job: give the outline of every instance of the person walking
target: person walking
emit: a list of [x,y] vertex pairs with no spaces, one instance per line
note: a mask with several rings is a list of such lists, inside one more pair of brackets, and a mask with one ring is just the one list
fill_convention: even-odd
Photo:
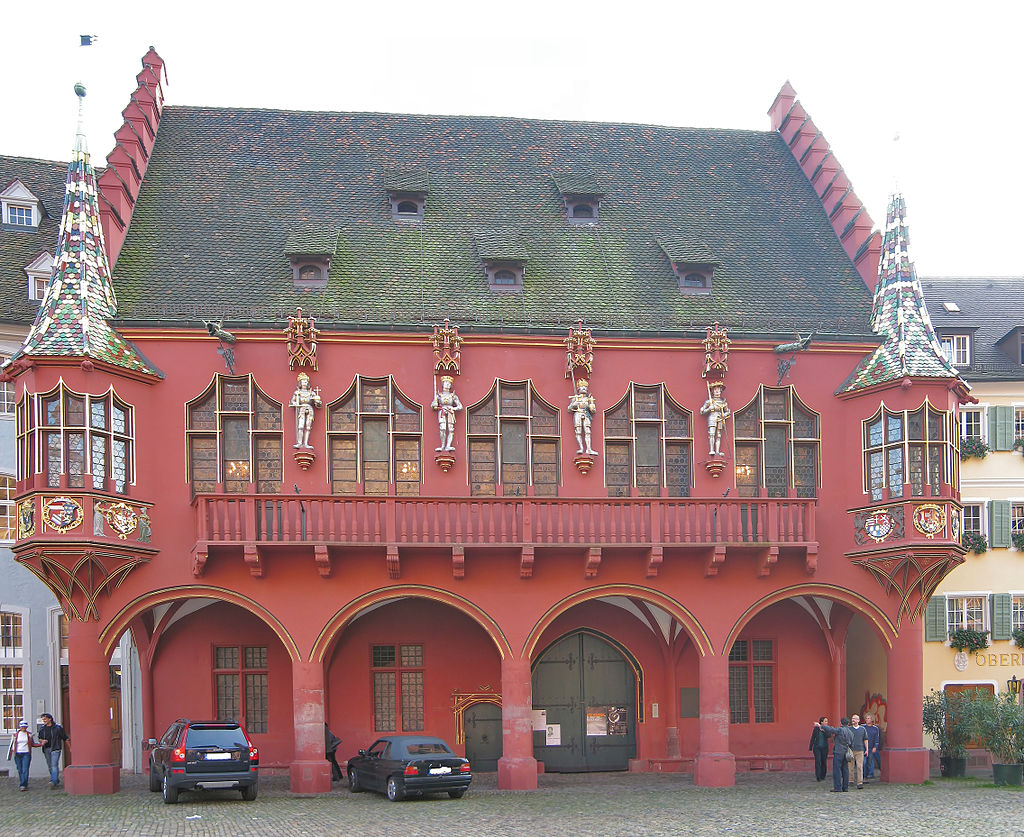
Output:
[[868,735],[865,727],[860,725],[860,717],[856,714],[852,716],[850,729],[853,736],[853,753],[854,775],[857,789],[863,789],[864,775],[864,763],[868,749]]
[[332,782],[340,781],[343,777],[342,769],[338,763],[336,756],[337,750],[342,742],[329,728],[328,724],[325,722],[324,726],[325,734],[325,758],[331,765]]
[[821,716],[817,724],[813,727],[809,744],[809,750],[813,753],[816,781],[822,781],[827,775],[827,761],[829,745],[829,735],[820,725],[828,725],[828,716]]
[[29,729],[29,723],[23,719],[19,724],[18,729],[12,738],[7,759],[14,759],[19,779],[19,790],[23,792],[28,790],[28,780],[32,749],[41,746],[34,739]]
[[864,721],[868,739],[868,752],[865,762],[864,779],[875,778],[876,767],[880,775],[881,761],[881,731],[879,727],[873,723],[873,717],[869,714],[865,714]]
[[42,752],[48,766],[50,777],[50,788],[54,789],[59,786],[60,776],[60,764],[65,742],[70,740],[62,726],[56,723],[50,713],[42,713],[43,728],[39,730],[38,735]]
[[834,738],[833,749],[833,788],[831,792],[847,792],[849,788],[849,764],[847,760],[847,754],[851,752],[853,737],[850,727],[850,718],[842,717],[840,727],[833,727],[816,722],[814,726],[822,728]]

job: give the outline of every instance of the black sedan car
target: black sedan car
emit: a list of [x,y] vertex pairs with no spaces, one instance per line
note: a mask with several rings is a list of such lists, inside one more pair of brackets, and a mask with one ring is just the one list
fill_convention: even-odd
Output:
[[374,742],[368,750],[359,750],[359,755],[347,761],[348,788],[353,792],[372,790],[385,793],[389,800],[399,801],[411,794],[447,792],[451,798],[458,799],[464,795],[471,782],[470,764],[466,759],[455,755],[442,739],[428,736],[402,735],[383,737]]

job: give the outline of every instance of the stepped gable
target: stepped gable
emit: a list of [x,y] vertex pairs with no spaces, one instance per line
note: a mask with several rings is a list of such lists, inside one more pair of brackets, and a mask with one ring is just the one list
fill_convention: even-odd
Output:
[[38,314],[39,302],[28,298],[28,283],[25,268],[44,252],[53,255],[58,235],[65,190],[68,163],[0,155],[0,191],[19,179],[39,200],[42,207],[40,222],[37,228],[13,229],[7,227],[0,230],[0,322],[29,326]]
[[[516,119],[179,107],[165,106],[146,176],[114,275],[122,318],[135,325],[152,322],[194,324],[211,310],[233,326],[282,323],[299,306],[321,312],[317,324],[329,328],[403,325],[424,328],[449,317],[465,329],[561,327],[582,317],[593,327],[643,333],[701,328],[709,321],[750,333],[807,331],[862,336],[869,334],[870,294],[834,233],[818,198],[779,133]],[[326,288],[296,287],[288,257],[297,229],[339,230]],[[683,295],[662,244],[684,238],[697,238],[717,262],[712,295]],[[516,253],[529,255],[521,293],[490,292],[484,262],[490,240],[500,231],[515,230]],[[562,189],[601,189],[600,222],[591,226],[567,222]],[[422,222],[398,222],[391,216],[389,189],[429,188]]]
[[913,378],[947,378],[966,395],[969,388],[943,354],[925,305],[921,286],[909,254],[909,235],[905,219],[906,209],[902,195],[893,195],[890,199],[871,317],[871,329],[885,339],[884,343],[859,365],[838,390],[838,394],[858,391],[872,386]]
[[135,348],[110,327],[108,319],[117,315],[117,304],[112,286],[100,219],[96,177],[81,129],[79,129],[74,153],[67,169],[64,202],[55,257],[55,267],[35,320],[22,346],[14,357],[69,357],[96,360],[132,371],[152,375],[161,375]]

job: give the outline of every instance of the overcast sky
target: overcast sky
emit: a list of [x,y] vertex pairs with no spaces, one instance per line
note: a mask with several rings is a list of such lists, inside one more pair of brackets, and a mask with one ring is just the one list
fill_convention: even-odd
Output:
[[[811,2],[629,2],[533,0],[506,3],[391,0],[374,4],[291,2],[269,5],[186,1],[158,3],[38,1],[6,4],[0,22],[4,68],[0,91],[0,154],[66,160],[73,145],[77,108],[72,85],[80,79],[88,85],[86,129],[90,149],[102,165],[148,47],[154,45],[167,64],[166,102],[175,105],[512,116],[768,130],[767,110],[786,79],[827,139],[878,227],[883,224],[888,195],[896,185],[907,199],[912,254],[921,275],[1024,275],[1020,244],[1024,174],[1020,161],[1024,106],[1024,1]],[[82,33],[100,36],[93,47],[79,47]]]

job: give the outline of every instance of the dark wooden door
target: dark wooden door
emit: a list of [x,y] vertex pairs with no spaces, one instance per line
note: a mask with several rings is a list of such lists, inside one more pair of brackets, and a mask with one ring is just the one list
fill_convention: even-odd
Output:
[[532,680],[534,710],[545,710],[547,724],[556,735],[538,731],[534,733],[535,757],[544,763],[548,772],[568,772],[626,770],[636,751],[636,683],[633,668],[618,650],[605,640],[585,632],[579,632],[565,637],[547,650],[534,668]]
[[474,704],[465,711],[464,717],[466,756],[470,760],[472,773],[497,771],[497,763],[502,754],[502,732],[501,709],[497,704],[487,702]]

